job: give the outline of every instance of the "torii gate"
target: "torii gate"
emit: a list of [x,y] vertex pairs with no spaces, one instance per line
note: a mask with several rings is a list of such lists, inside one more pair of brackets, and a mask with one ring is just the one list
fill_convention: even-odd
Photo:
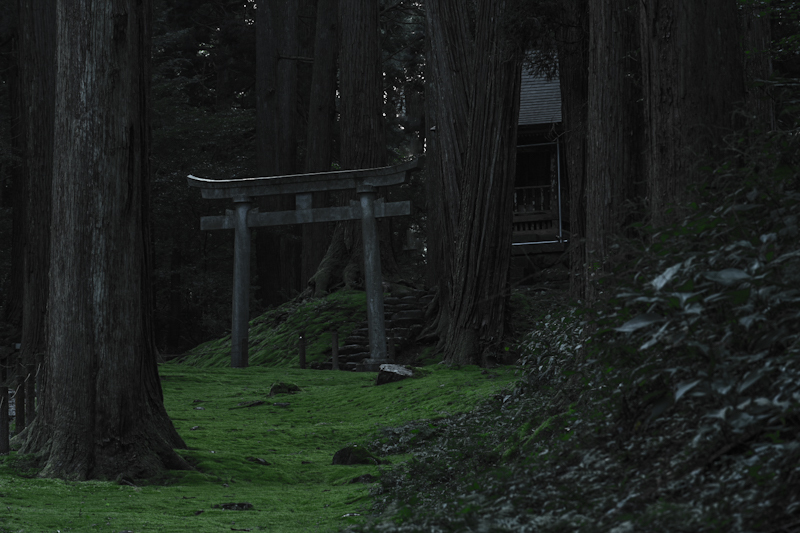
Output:
[[[377,370],[380,364],[388,363],[386,339],[381,264],[376,218],[410,214],[410,201],[388,202],[376,198],[377,187],[399,184],[405,181],[408,172],[421,166],[423,159],[419,158],[403,164],[387,167],[283,176],[234,179],[208,179],[188,175],[188,186],[201,188],[203,199],[232,199],[235,210],[226,210],[226,215],[201,217],[201,230],[234,229],[234,258],[231,367],[248,367],[249,290],[250,286],[250,228],[259,227],[361,219],[364,250],[364,265],[370,350],[370,359],[365,361],[365,370]],[[312,192],[355,189],[361,202],[351,201],[350,206],[319,208],[312,208]],[[260,213],[257,208],[252,208],[252,197],[295,193],[296,210]]]

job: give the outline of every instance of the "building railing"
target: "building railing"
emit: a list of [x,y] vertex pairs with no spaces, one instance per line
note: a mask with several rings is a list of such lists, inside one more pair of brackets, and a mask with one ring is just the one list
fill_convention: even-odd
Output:
[[563,230],[563,216],[561,202],[561,161],[560,146],[558,142],[550,142],[525,145],[518,145],[517,149],[532,148],[542,146],[555,146],[556,152],[556,182],[551,185],[546,185],[519,187],[514,188],[514,204],[512,249],[520,250],[523,254],[532,245],[536,245],[533,250],[550,251],[562,251],[569,239],[569,233]]
[[523,213],[551,211],[551,203],[552,193],[551,186],[547,185],[537,186],[516,187],[514,190],[514,214]]

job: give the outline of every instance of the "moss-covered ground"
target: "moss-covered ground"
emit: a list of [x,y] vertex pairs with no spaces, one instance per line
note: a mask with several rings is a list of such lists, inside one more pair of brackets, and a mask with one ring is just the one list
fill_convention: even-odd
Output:
[[[332,466],[333,453],[351,442],[366,442],[388,427],[399,426],[414,420],[439,418],[468,410],[514,381],[513,370],[507,367],[486,372],[474,366],[452,371],[439,365],[426,368],[422,377],[375,387],[375,374],[257,367],[243,369],[194,367],[180,364],[160,365],[166,408],[189,449],[179,452],[197,467],[197,471],[172,471],[157,479],[126,484],[94,481],[77,483],[35,478],[33,470],[26,470],[25,458],[12,454],[0,460],[0,531],[28,532],[89,531],[175,532],[274,531],[286,532],[331,531],[359,520],[369,504],[369,484],[350,482],[363,474],[379,474],[375,465]],[[296,384],[301,392],[268,396],[272,384],[279,382]],[[223,503],[252,503],[252,510],[224,510]],[[407,457],[399,455],[381,458],[397,464]],[[247,402],[264,402],[249,407]]]
[[[300,332],[305,334],[307,362],[322,361],[330,356],[332,330],[338,332],[340,343],[366,320],[366,297],[363,291],[343,290],[330,294],[324,298],[301,301],[292,301],[267,312],[250,322],[249,341],[249,362],[254,366],[285,367],[298,364],[298,347]],[[189,351],[180,360],[186,364],[202,367],[226,367],[230,365],[231,339],[228,335],[220,339],[204,343]]]

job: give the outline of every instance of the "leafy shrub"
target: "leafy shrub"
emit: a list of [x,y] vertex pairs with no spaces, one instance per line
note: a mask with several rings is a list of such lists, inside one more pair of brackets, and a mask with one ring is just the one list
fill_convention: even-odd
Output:
[[500,395],[469,415],[389,430],[372,445],[383,453],[412,453],[413,459],[387,472],[375,493],[378,516],[364,531],[688,531],[770,531],[799,521],[800,497],[796,488],[800,474],[800,368],[800,266],[798,166],[798,135],[778,132],[733,142],[729,160],[720,163],[685,221],[663,230],[638,226],[639,237],[619,244],[636,251],[636,259],[620,265],[612,276],[596,279],[602,299],[588,308],[557,308],[520,345],[523,376],[517,389]]

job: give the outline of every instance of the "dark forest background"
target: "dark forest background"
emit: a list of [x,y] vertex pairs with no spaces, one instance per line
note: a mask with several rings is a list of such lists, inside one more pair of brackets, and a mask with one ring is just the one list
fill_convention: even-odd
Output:
[[[256,137],[256,32],[253,1],[220,1],[158,0],[154,2],[152,84],[152,234],[154,257],[155,326],[158,346],[162,353],[179,353],[202,342],[222,335],[230,328],[232,233],[199,231],[199,218],[231,207],[201,199],[197,191],[188,189],[186,175],[227,178],[257,176]],[[382,62],[384,71],[387,159],[391,164],[421,151],[420,132],[423,120],[424,13],[419,3],[388,2],[381,14]],[[13,256],[11,249],[12,210],[15,194],[12,177],[19,164],[13,139],[10,103],[14,71],[13,1],[5,0],[1,25],[0,42],[3,46],[0,78],[0,204],[3,210],[0,219],[0,300],[8,300]],[[314,36],[317,2],[312,0],[297,3],[299,54],[295,106],[296,171],[303,171],[306,154],[306,130],[310,101]],[[306,288],[298,273],[282,280],[276,291],[265,292],[263,280],[255,276],[251,306],[252,316],[293,297]],[[406,230],[412,224],[424,224],[419,181],[405,185],[395,195],[414,199],[415,215],[391,223],[392,244],[401,259]],[[338,168],[338,129],[334,130],[332,168]],[[290,228],[278,230],[296,242],[301,238]],[[263,254],[274,259],[274,249]]]
[[[202,342],[223,335],[230,323],[232,234],[199,231],[199,217],[224,210],[225,205],[203,200],[186,186],[186,175],[228,178],[258,175],[256,120],[256,2],[252,0],[154,0],[152,83],[152,230],[156,341],[162,353],[179,353]],[[420,1],[384,0],[380,8],[381,62],[383,77],[386,161],[391,164],[421,153],[425,142],[425,82],[426,54],[425,3]],[[15,142],[13,99],[17,39],[15,35],[15,0],[5,0],[0,3],[0,191],[0,298],[7,303],[13,298],[12,264],[17,254],[11,250],[12,210],[17,194],[13,177],[21,165]],[[556,51],[590,57],[588,49],[580,48],[588,37],[588,3],[539,0],[517,4],[510,26],[519,39],[544,51],[537,62],[525,66],[543,73],[554,72]],[[295,229],[279,229],[280,235],[272,240],[265,230],[256,240],[255,275],[251,310],[254,316],[303,292],[314,268],[303,267],[302,235]],[[794,118],[791,98],[779,98],[782,86],[799,76],[797,3],[786,0],[769,2],[740,2],[740,9],[763,10],[762,20],[768,20],[772,79],[759,82],[782,107],[775,112],[776,127],[786,127]],[[308,166],[307,129],[312,92],[312,67],[319,0],[304,0],[293,3],[297,29],[293,51],[283,59],[297,67],[292,113],[294,172],[304,172]],[[397,199],[412,199],[413,216],[389,222],[390,246],[400,266],[397,277],[417,286],[435,285],[435,276],[425,268],[424,258],[403,249],[409,227],[425,240],[427,217],[423,174],[391,194]],[[587,98],[582,83],[569,84],[571,72],[562,72],[565,107]],[[281,248],[280,258],[292,256],[296,264],[288,264],[278,273],[265,267],[265,257],[275,258],[276,246]],[[332,168],[339,168],[339,124],[335,120],[331,146]],[[580,249],[573,249],[573,269],[588,262]],[[586,297],[591,288],[586,284],[572,294]],[[602,223],[586,229],[603,232]],[[573,276],[590,277],[586,272],[573,272]],[[634,42],[633,60],[640,62]]]

